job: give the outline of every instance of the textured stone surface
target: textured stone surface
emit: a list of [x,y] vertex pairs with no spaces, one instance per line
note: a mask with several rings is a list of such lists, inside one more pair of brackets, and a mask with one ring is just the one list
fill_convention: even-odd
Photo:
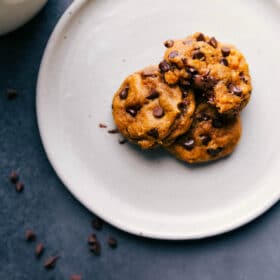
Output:
[[[88,234],[92,232],[90,224],[93,215],[74,199],[58,179],[47,160],[40,141],[35,114],[35,87],[40,60],[48,38],[59,17],[70,3],[70,0],[51,0],[38,17],[16,32],[4,37],[0,37],[0,234],[0,280],[42,280],[69,279],[71,274],[83,274],[83,279],[106,280],[143,280],[163,279],[168,280],[239,280],[272,280],[279,279],[280,273],[279,265],[280,257],[280,208],[279,204],[262,217],[245,227],[225,235],[201,241],[179,242],[169,242],[149,240],[132,236],[106,225],[102,231],[97,233],[102,246],[102,253],[99,258],[90,253],[86,242]],[[47,248],[39,261],[34,256],[35,243],[27,243],[24,239],[24,233],[26,228],[32,228],[37,234],[37,240],[43,242]],[[7,178],[12,169],[18,170],[21,179],[25,184],[25,189],[21,194],[17,194]],[[43,266],[43,262],[47,256],[57,253],[61,256],[54,271],[46,271]],[[8,101],[5,96],[5,90],[10,87],[15,88],[21,93],[17,99]],[[119,243],[118,249],[113,250],[107,247],[106,240],[109,235],[116,237]]]

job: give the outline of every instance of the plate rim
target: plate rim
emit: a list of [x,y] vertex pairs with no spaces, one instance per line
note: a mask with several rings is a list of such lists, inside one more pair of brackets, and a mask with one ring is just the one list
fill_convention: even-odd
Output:
[[120,221],[114,221],[109,217],[105,217],[100,210],[96,209],[94,205],[90,205],[87,201],[83,200],[78,191],[70,185],[72,184],[63,173],[56,161],[51,155],[50,150],[51,149],[48,144],[47,138],[44,132],[44,118],[40,113],[40,94],[43,83],[42,81],[45,70],[47,67],[47,63],[52,54],[53,48],[57,40],[61,38],[63,29],[64,29],[78,11],[85,5],[91,1],[88,0],[74,0],[65,11],[57,23],[48,40],[41,62],[38,74],[36,90],[36,113],[37,123],[41,140],[46,156],[58,177],[67,189],[77,200],[91,212],[102,218],[105,221],[119,229],[132,234],[149,238],[167,240],[193,240],[211,237],[229,232],[241,227],[251,222],[263,214],[279,201],[280,197],[280,193],[271,199],[267,200],[263,205],[256,207],[256,211],[246,213],[237,219],[234,223],[226,222],[221,226],[215,229],[210,229],[206,232],[194,233],[184,232],[186,233],[178,232],[172,232],[168,234],[157,231],[151,231],[143,230],[131,225],[125,224]]

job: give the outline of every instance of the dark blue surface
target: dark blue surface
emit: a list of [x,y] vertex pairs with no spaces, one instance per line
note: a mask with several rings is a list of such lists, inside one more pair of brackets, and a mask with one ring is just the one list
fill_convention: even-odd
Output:
[[[106,280],[116,279],[125,280],[152,279],[181,280],[275,280],[280,278],[280,208],[279,204],[263,216],[249,225],[230,233],[217,237],[200,241],[172,242],[150,240],[132,236],[105,224],[103,231],[97,233],[102,245],[102,253],[100,257],[94,256],[89,250],[86,242],[88,234],[93,231],[90,224],[93,216],[79,202],[75,200],[62,184],[55,174],[46,157],[41,144],[35,117],[35,88],[40,61],[48,39],[58,19],[71,1],[67,0],[50,0],[46,7],[35,19],[19,30],[5,37],[0,37],[0,165],[1,169],[0,178],[0,280],[68,279],[72,273],[83,274],[83,279]],[[43,257],[38,261],[34,256],[35,243],[27,243],[24,239],[24,233],[27,228],[32,228],[46,247]],[[17,169],[25,186],[24,193],[18,194],[7,178],[12,169]],[[46,271],[43,266],[44,258],[57,252],[61,257],[53,271]],[[21,95],[15,100],[7,100],[5,94],[6,88],[16,88]],[[108,248],[106,241],[109,235],[115,236],[119,242],[119,247],[115,250]]]

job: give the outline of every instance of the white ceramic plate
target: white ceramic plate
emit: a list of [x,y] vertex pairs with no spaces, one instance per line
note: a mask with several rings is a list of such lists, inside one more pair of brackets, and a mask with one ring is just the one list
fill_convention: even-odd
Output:
[[[168,239],[190,239],[206,237],[229,231],[254,219],[279,200],[280,194],[280,159],[278,145],[280,141],[280,118],[279,109],[280,99],[278,78],[280,55],[279,31],[280,27],[280,4],[274,0],[235,1],[215,0],[197,0],[193,1],[177,0],[94,0],[88,1],[76,0],[60,20],[48,44],[40,70],[37,92],[37,110],[40,133],[48,156],[57,173],[69,190],[89,209],[110,223],[128,232],[149,237]],[[114,127],[111,112],[111,102],[113,94],[126,75],[149,64],[160,62],[164,49],[162,41],[171,38],[181,38],[196,31],[202,31],[223,41],[233,43],[244,52],[250,65],[254,86],[253,96],[249,105],[242,114],[244,132],[240,145],[231,157],[214,163],[197,167],[190,167],[178,161],[163,151],[143,152],[130,144],[118,145],[119,135],[111,135],[97,126],[100,122],[108,124],[110,129]]]

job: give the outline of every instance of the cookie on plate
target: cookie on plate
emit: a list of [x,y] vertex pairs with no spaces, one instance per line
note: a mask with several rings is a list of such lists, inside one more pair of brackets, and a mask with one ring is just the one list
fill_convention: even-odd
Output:
[[219,159],[228,155],[231,154],[238,143],[241,135],[241,121],[239,115],[230,117],[219,114],[214,107],[206,103],[199,104],[194,115],[194,120],[190,129],[187,133],[180,137],[169,147],[167,149],[180,160],[190,163],[197,163],[210,161]]
[[182,90],[178,85],[170,87],[164,82],[161,74],[157,66],[150,66],[127,77],[115,94],[113,100],[113,116],[116,124],[120,132],[132,142],[136,143],[144,149],[152,148],[160,144],[166,146],[171,144],[179,136],[185,133],[189,128],[192,122],[193,114],[195,110],[195,99],[192,90]]
[[158,65],[164,76],[165,81],[170,85],[180,84],[182,86],[195,88],[197,92],[207,97],[208,102],[216,107],[219,113],[228,114],[236,114],[244,108],[250,99],[252,88],[248,65],[244,57],[241,52],[237,50],[234,46],[218,42],[214,37],[209,37],[201,33],[196,33],[184,39],[175,41],[169,40],[164,43],[167,49],[164,55],[164,60]]

